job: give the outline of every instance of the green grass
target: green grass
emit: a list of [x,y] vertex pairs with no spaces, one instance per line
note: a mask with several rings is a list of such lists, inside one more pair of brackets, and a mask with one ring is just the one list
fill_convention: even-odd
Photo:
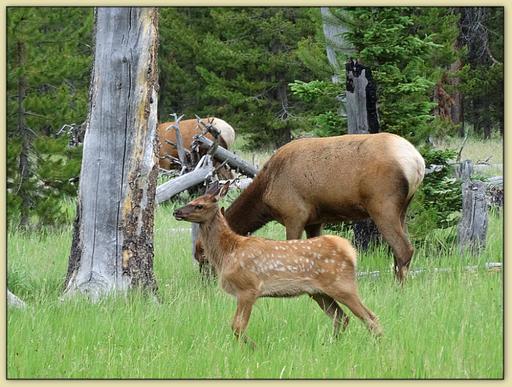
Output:
[[[503,138],[498,137],[494,137],[490,139],[483,140],[474,136],[469,136],[465,143],[461,153],[461,160],[472,160],[473,164],[486,161],[491,164],[489,167],[479,170],[476,174],[486,177],[501,175],[503,175]],[[464,140],[462,138],[454,137],[446,137],[436,142],[436,147],[443,149],[450,148],[458,151],[461,147]]]
[[[390,271],[392,259],[385,246],[360,255],[358,271],[381,271],[380,277],[361,277],[359,281],[360,293],[364,303],[378,315],[385,332],[380,340],[375,340],[353,315],[348,330],[337,340],[332,339],[330,322],[313,301],[306,296],[290,299],[261,299],[257,301],[247,332],[258,344],[254,351],[235,342],[229,325],[235,310],[235,300],[212,283],[203,283],[191,258],[189,223],[175,221],[172,215],[173,206],[168,205],[157,208],[155,227],[155,269],[162,304],[157,304],[136,293],[123,297],[110,297],[94,305],[79,297],[62,303],[59,297],[66,270],[71,241],[71,228],[50,231],[45,235],[25,234],[12,229],[8,234],[8,287],[29,304],[26,310],[8,309],[7,374],[8,378],[503,378],[503,272],[465,271],[464,266],[502,261],[503,230],[501,217],[495,214],[490,219],[487,248],[478,256],[461,256],[455,249],[443,245],[433,236],[429,243],[418,248],[412,266],[428,270],[413,276],[402,289],[394,281]],[[284,239],[284,228],[272,222],[259,231],[258,235]],[[433,272],[434,268],[451,268],[451,272]]]

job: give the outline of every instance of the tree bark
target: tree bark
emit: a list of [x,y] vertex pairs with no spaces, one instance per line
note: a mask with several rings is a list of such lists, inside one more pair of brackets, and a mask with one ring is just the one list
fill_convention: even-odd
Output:
[[[346,72],[346,100],[347,122],[347,131],[349,134],[372,133],[376,133],[380,131],[376,102],[377,101],[376,87],[372,77],[370,69],[362,65],[355,60],[351,59],[345,64]],[[369,246],[380,241],[380,235],[375,224],[372,219],[368,219],[353,223],[354,237],[354,243],[356,247],[362,250],[367,250]]]
[[[219,145],[212,154],[215,158],[221,161],[226,161],[229,166],[233,169],[235,169],[249,177],[255,177],[258,172],[257,168],[245,161],[241,158],[235,154],[224,148]],[[208,150],[212,147],[213,143],[214,142],[203,136],[198,136],[196,140],[200,145],[201,148]]]
[[156,202],[159,204],[186,190],[203,182],[214,172],[214,167],[210,158],[208,158],[204,165],[201,165],[193,171],[190,172],[168,181],[157,187],[156,194]]
[[90,88],[90,103],[84,143],[77,213],[65,287],[65,294],[85,293],[94,300],[113,291],[123,291],[135,287],[156,291],[157,287],[153,272],[153,228],[157,171],[155,134],[157,121],[157,93],[158,85],[157,62],[158,36],[158,14],[155,8],[125,8],[97,8],[95,12],[95,55]]
[[[24,72],[22,71],[18,79],[18,93],[17,100],[18,104],[17,119],[17,129],[21,139],[21,148],[19,161],[20,193],[21,202],[20,209],[20,227],[27,227],[29,223],[29,217],[30,199],[27,191],[26,184],[31,174],[29,159],[30,148],[31,148],[29,131],[27,129],[25,114],[24,101],[26,96],[27,82]],[[18,41],[16,46],[17,62],[17,66],[21,69],[26,66],[26,50],[25,43],[21,41]]]
[[7,290],[7,296],[8,306],[14,307],[17,308],[25,308],[26,306],[25,302],[15,295],[8,289]]
[[486,184],[482,182],[478,181],[473,182],[469,180],[464,182],[462,187],[463,199],[462,218],[458,226],[458,240],[460,251],[468,250],[473,253],[477,253],[485,246],[488,221],[488,216],[486,194]]

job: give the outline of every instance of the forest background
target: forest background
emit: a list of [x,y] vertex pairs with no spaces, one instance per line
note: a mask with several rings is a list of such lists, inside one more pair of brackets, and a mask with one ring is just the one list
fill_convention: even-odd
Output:
[[[446,158],[454,154],[428,154],[429,145],[437,139],[469,135],[487,139],[504,135],[503,82],[503,57],[504,11],[502,7],[383,7],[331,8],[327,19],[318,8],[256,8],[161,8],[159,26],[159,121],[169,121],[171,113],[185,114],[187,118],[217,116],[231,123],[239,135],[237,145],[241,150],[270,151],[297,137],[346,134],[346,121],[343,111],[345,85],[344,62],[353,55],[371,69],[377,85],[378,107],[381,130],[400,134],[422,148],[425,158]],[[9,225],[25,228],[71,223],[72,219],[62,198],[75,198],[81,161],[81,147],[68,147],[67,125],[82,125],[86,120],[93,48],[93,8],[8,7],[7,22],[7,202]],[[325,37],[326,24],[346,31],[333,40]],[[339,67],[334,69],[326,54],[326,45],[335,50]]]

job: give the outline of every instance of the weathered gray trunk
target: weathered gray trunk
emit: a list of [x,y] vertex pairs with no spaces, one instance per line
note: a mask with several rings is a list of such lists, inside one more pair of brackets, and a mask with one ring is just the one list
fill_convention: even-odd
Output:
[[10,307],[21,308],[25,308],[26,306],[25,302],[15,295],[8,289],[7,290],[7,296],[8,306]]
[[155,290],[156,284],[153,272],[153,237],[154,201],[158,169],[156,161],[155,134],[157,119],[157,80],[158,14],[155,8],[98,8],[95,13],[96,42],[94,64],[90,88],[90,105],[84,142],[77,213],[64,293],[82,292],[94,299],[115,290],[125,291],[132,286]]
[[[20,190],[21,205],[20,208],[20,226],[25,227],[29,225],[29,211],[30,205],[28,191],[24,186],[31,175],[29,159],[29,154],[31,146],[30,141],[30,135],[27,128],[24,103],[27,89],[27,82],[26,77],[23,73],[19,76],[17,88],[18,90],[17,100],[18,104],[17,119],[17,130],[21,138],[21,149],[19,161],[19,166]],[[18,68],[24,68],[26,65],[26,47],[24,42],[18,41],[16,46],[17,64]]]
[[[339,53],[345,56],[352,56],[355,52],[355,50],[351,44],[345,40],[343,34],[348,31],[348,27],[341,23],[332,13],[328,7],[321,7],[320,10],[322,17],[322,23],[324,36],[326,44],[326,52],[328,61],[332,69],[333,73],[331,77],[333,83],[336,84],[341,83],[342,78],[342,74],[344,70],[340,65],[338,59],[338,53]],[[338,115],[342,116],[346,116],[345,99],[345,95],[341,94],[336,97],[339,103],[338,111]]]
[[326,52],[328,61],[333,71],[332,80],[333,83],[341,83],[341,75],[343,70],[338,61],[337,52],[347,55],[351,55],[355,53],[353,46],[345,40],[343,34],[350,30],[334,16],[328,7],[321,7],[320,10],[322,18],[322,24],[326,45]]
[[462,186],[463,198],[462,218],[458,227],[458,242],[461,250],[468,250],[475,253],[485,246],[488,220],[488,206],[486,198],[486,184],[479,181],[472,182],[467,180]]
[[369,133],[366,104],[366,86],[369,84],[365,74],[365,69],[361,73],[358,77],[353,71],[347,71],[347,77],[351,82],[353,89],[352,91],[347,89],[346,94],[347,129],[348,134],[354,134]]

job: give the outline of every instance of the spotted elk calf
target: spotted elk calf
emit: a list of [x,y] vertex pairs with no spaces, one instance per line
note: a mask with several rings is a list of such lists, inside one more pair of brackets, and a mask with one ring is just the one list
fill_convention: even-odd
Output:
[[245,341],[250,341],[244,333],[246,329],[254,302],[260,297],[290,297],[306,294],[310,295],[333,321],[335,334],[339,333],[340,326],[346,327],[349,321],[337,301],[345,305],[366,324],[369,330],[376,335],[380,335],[382,331],[377,318],[361,301],[357,289],[355,269],[356,265],[356,252],[348,240],[335,236],[324,236],[303,240],[274,241],[252,236],[247,237],[236,234],[230,229],[218,204],[218,200],[228,192],[229,184],[221,186],[217,182],[204,195],[173,212],[176,219],[199,223],[201,235],[207,255],[218,272],[221,286],[225,291],[237,298],[237,309],[232,324],[232,328],[236,337]]

